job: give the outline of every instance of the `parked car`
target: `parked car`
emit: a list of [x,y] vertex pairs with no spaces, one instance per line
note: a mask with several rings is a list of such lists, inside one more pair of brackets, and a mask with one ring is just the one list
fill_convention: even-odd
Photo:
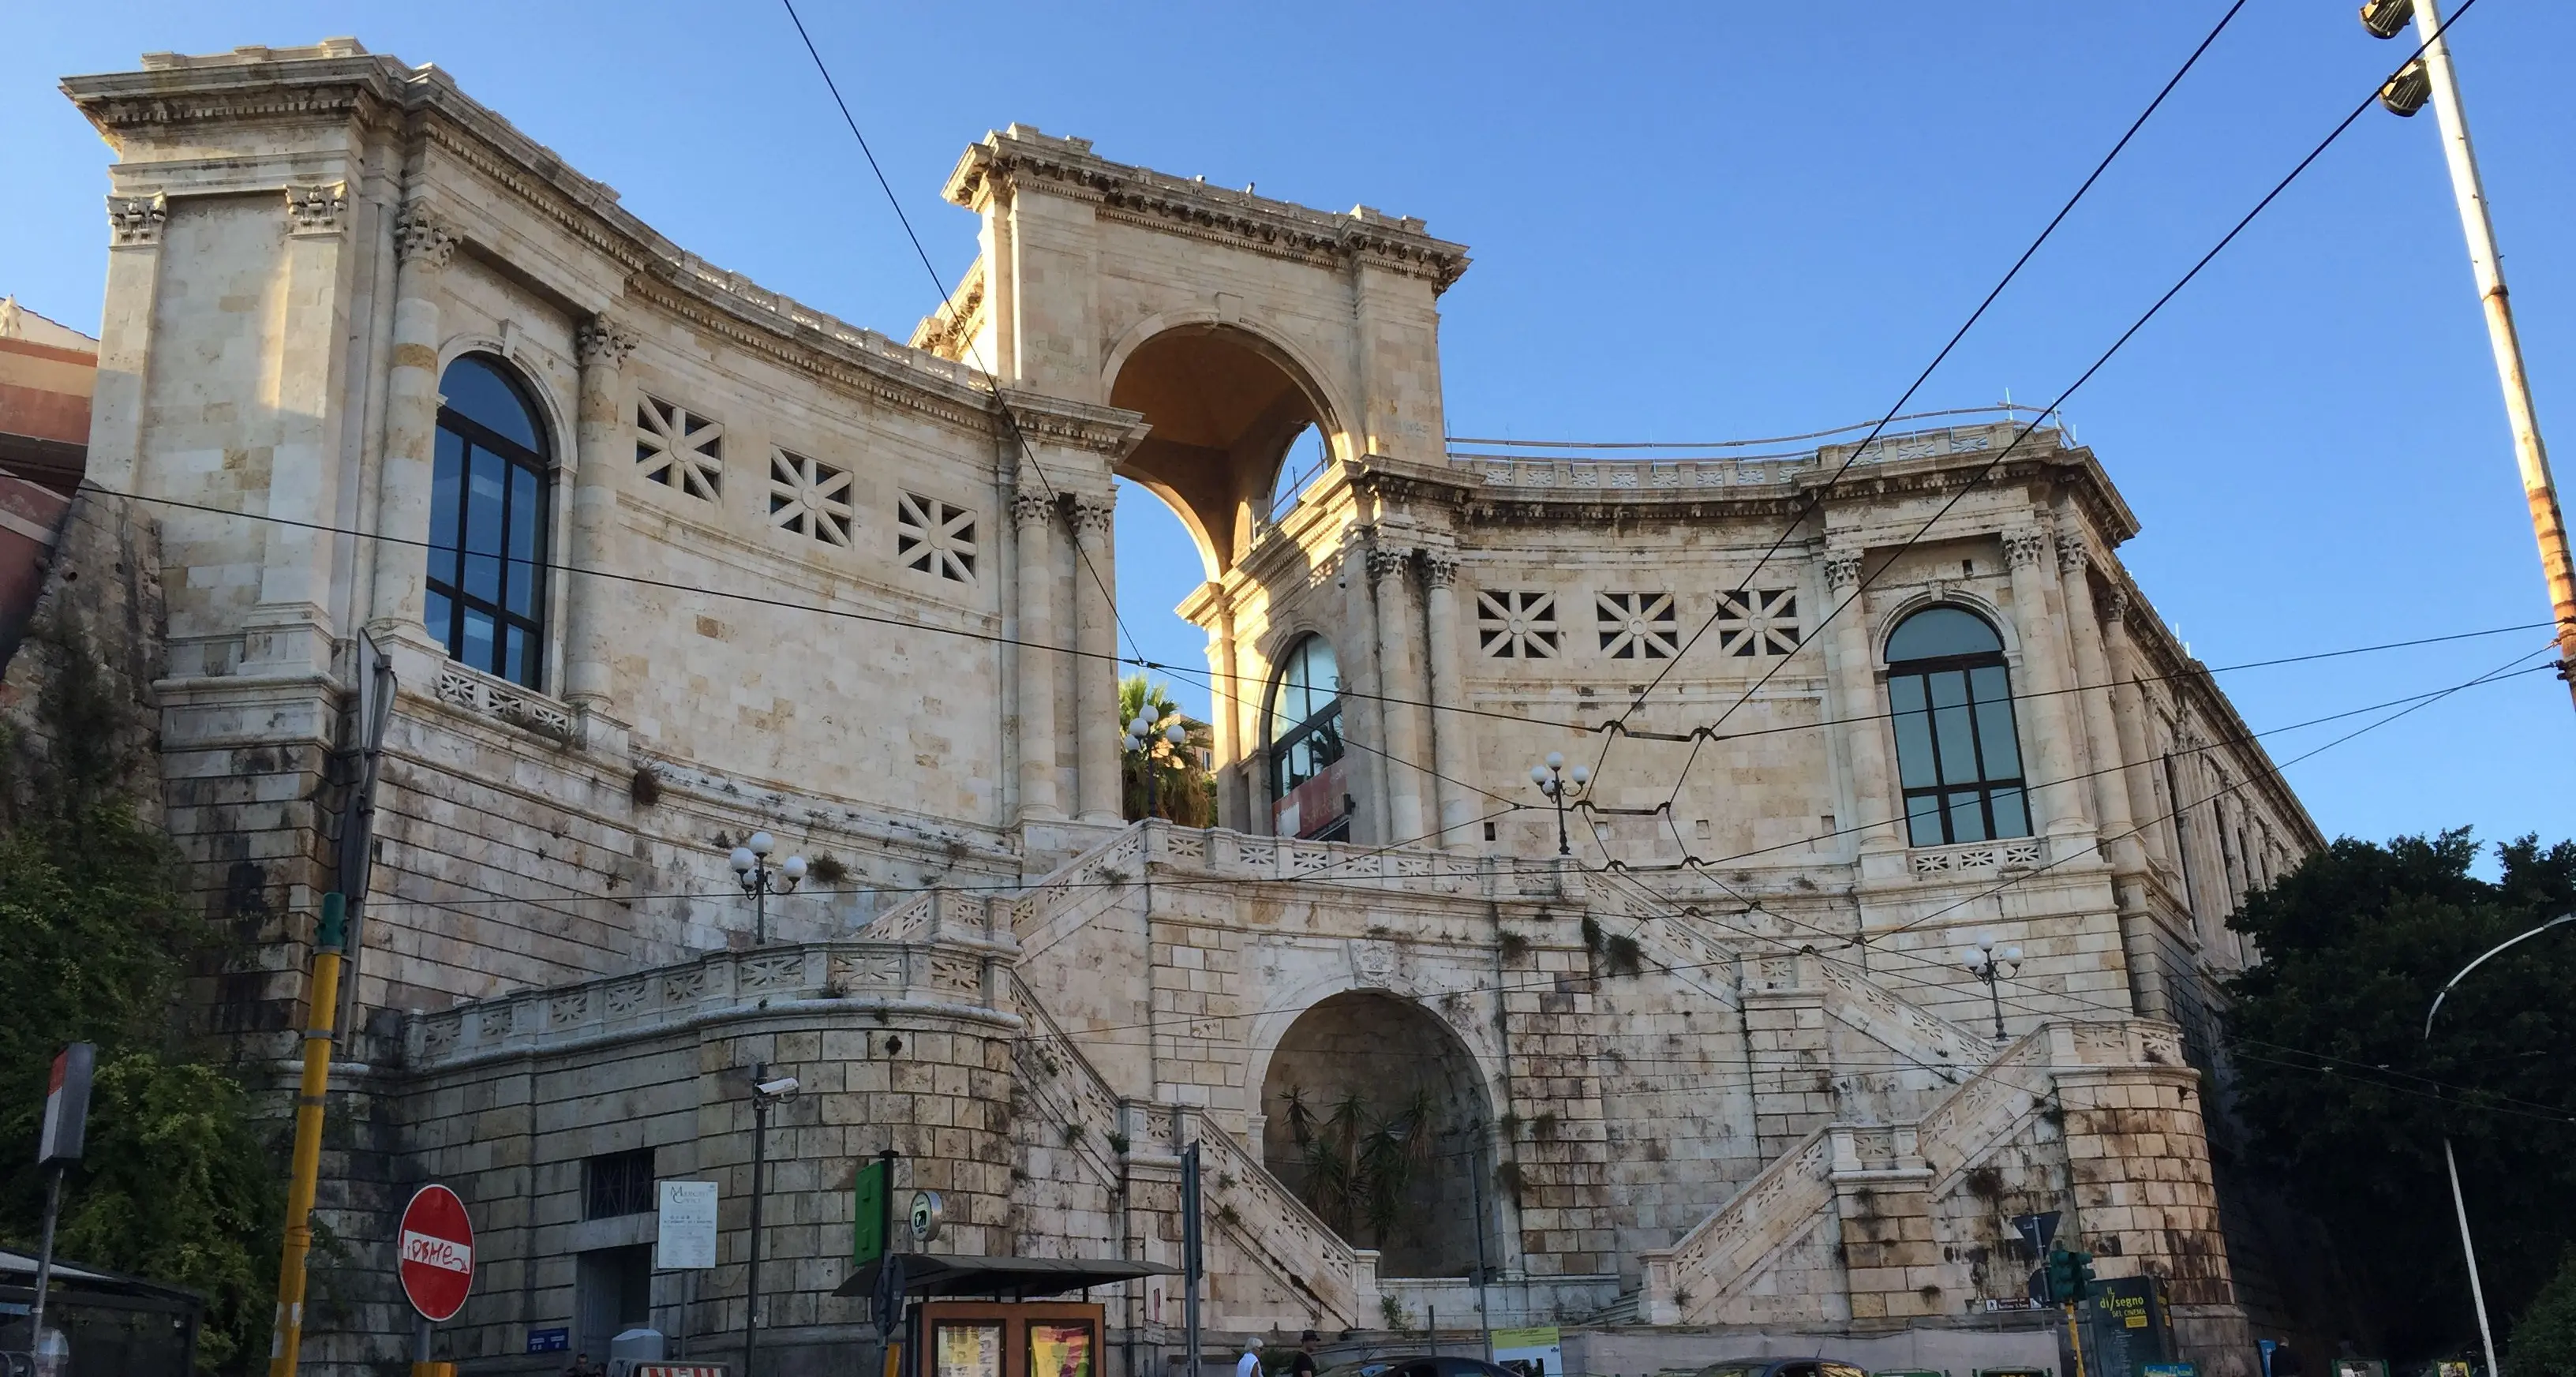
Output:
[[1691,1377],[1870,1377],[1862,1366],[1842,1360],[1820,1357],[1804,1358],[1745,1358],[1724,1360],[1701,1367]]
[[1400,1355],[1380,1356],[1327,1369],[1318,1377],[1520,1377],[1511,1370],[1476,1358],[1444,1354],[1435,1357],[1428,1355]]

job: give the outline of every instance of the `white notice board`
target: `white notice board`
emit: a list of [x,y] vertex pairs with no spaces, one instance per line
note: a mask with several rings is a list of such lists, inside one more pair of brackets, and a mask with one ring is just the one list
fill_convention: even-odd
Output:
[[659,1269],[713,1268],[717,1259],[717,1186],[715,1182],[658,1181],[658,1210],[655,1267]]

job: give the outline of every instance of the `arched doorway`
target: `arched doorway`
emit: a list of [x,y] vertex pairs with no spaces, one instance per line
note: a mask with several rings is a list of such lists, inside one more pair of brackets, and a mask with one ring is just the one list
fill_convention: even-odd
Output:
[[1350,1243],[1382,1250],[1381,1274],[1399,1277],[1460,1276],[1476,1263],[1476,1172],[1491,1168],[1484,1151],[1491,1110],[1473,1054],[1439,1018],[1412,1001],[1382,992],[1353,991],[1326,998],[1300,1015],[1274,1049],[1263,1083],[1263,1155],[1272,1172]]
[[1111,405],[1143,413],[1151,431],[1121,465],[1118,473],[1148,488],[1180,514],[1198,540],[1210,579],[1225,573],[1248,550],[1257,519],[1267,513],[1289,448],[1311,427],[1321,432],[1328,447],[1336,430],[1319,390],[1279,347],[1244,329],[1212,324],[1175,327],[1144,341],[1120,363],[1110,391]]

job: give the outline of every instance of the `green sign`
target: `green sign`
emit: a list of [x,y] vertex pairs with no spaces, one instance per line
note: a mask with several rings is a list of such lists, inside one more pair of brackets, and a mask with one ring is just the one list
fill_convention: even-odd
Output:
[[863,1266],[882,1257],[887,1251],[886,1229],[889,1165],[884,1159],[876,1159],[861,1167],[855,1174],[853,1192],[853,1265]]

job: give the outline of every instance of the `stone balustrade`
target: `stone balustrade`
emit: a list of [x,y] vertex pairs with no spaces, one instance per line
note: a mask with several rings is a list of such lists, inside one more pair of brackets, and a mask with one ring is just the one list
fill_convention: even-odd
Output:
[[[1879,463],[1958,455],[1989,455],[2010,445],[2022,427],[2017,422],[1994,422],[1885,435],[1857,451],[1849,444],[1750,455],[1646,458],[1586,454],[1542,455],[1451,450],[1448,458],[1455,468],[1474,474],[1486,488],[1551,489],[1578,495],[1632,496],[1699,494],[1721,489],[1784,485],[1829,474],[1849,463]],[[2067,447],[2061,430],[2041,426],[2020,446],[2024,451],[2043,452]]]

